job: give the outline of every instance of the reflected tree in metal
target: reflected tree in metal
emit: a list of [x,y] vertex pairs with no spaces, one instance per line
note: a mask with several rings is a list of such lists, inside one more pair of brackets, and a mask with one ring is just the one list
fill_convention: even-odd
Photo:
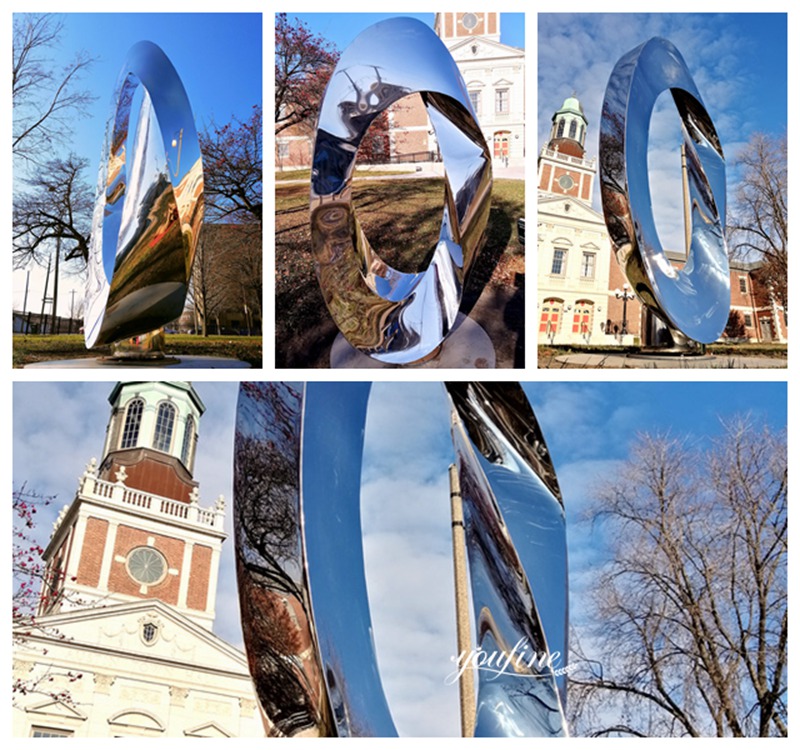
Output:
[[[452,432],[460,481],[474,615],[475,647],[489,654],[500,654],[514,666],[501,672],[479,669],[475,736],[565,736],[567,731],[563,707],[566,695],[567,629],[568,618],[566,526],[563,502],[547,447],[529,402],[518,383],[461,383],[445,384],[454,409]],[[552,654],[551,664],[531,659],[532,654]]]
[[[319,115],[311,175],[310,218],[315,268],[325,302],[340,331],[355,348],[385,363],[405,364],[424,359],[436,350],[455,324],[464,282],[479,253],[489,213],[492,179],[491,158],[459,71],[447,48],[430,28],[413,18],[393,18],[368,28],[343,52],[325,92]],[[402,273],[386,264],[364,235],[353,205],[352,180],[357,150],[372,121],[395,102],[412,93],[419,93],[434,127],[445,169],[444,207],[440,234],[427,269],[418,273]]]
[[91,239],[85,307],[85,337],[87,348],[154,331],[182,313],[203,215],[203,174],[201,156],[191,107],[177,72],[162,50],[152,42],[142,41],[130,48],[118,80],[101,160]]
[[[276,736],[395,736],[396,731],[383,691],[374,650],[364,567],[360,511],[361,464],[370,383],[264,383],[240,385],[235,444],[234,512],[237,566],[244,637],[250,668],[269,734]],[[462,491],[477,647],[507,658],[510,665],[501,676],[480,671],[475,736],[550,736],[566,734],[563,710],[564,677],[555,675],[553,666],[565,666],[567,645],[567,571],[564,509],[552,464],[531,408],[519,384],[448,383],[453,414],[452,430]],[[554,662],[529,664],[528,655],[550,651]],[[527,643],[527,657],[519,659],[521,643]]]
[[[653,38],[621,57],[610,76],[603,105],[599,150],[602,199],[605,219],[617,258],[633,288],[644,303],[673,329],[698,342],[712,343],[723,331],[728,319],[730,300],[729,268],[725,236],[726,188],[725,161],[718,135],[685,63],[676,47],[665,39]],[[657,96],[670,89],[680,116],[686,153],[688,187],[691,204],[691,244],[686,262],[682,270],[673,266],[664,252],[655,227],[647,165],[647,155],[650,119]]]

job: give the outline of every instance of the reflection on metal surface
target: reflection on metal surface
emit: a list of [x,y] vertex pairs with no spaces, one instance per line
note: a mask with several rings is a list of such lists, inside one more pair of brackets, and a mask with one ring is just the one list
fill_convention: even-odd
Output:
[[130,49],[114,96],[114,110],[108,126],[98,178],[98,188],[93,219],[85,307],[85,337],[87,348],[153,331],[181,314],[203,216],[203,174],[201,156],[191,108],[180,78],[162,50],[151,42],[140,42]]
[[[672,328],[701,343],[712,343],[723,331],[728,319],[730,300],[730,279],[725,238],[726,186],[724,157],[718,136],[685,63],[677,49],[667,40],[654,38],[627,53],[617,63],[610,77],[604,98],[599,150],[602,198],[606,224],[619,261],[639,298]],[[656,98],[669,88],[681,119],[686,154],[691,215],[691,245],[685,266],[680,270],[670,263],[661,245],[654,223],[647,166],[647,151],[650,119]]]
[[[325,302],[339,329],[354,347],[386,363],[404,364],[418,361],[436,349],[454,326],[465,278],[478,256],[489,213],[492,180],[490,156],[460,74],[448,50],[431,29],[415,19],[397,18],[376,24],[361,33],[342,54],[326,90],[319,115],[311,177],[310,216],[315,267]],[[352,199],[352,178],[358,146],[375,117],[403,97],[419,91],[436,134],[446,174],[443,217],[439,238],[426,271],[405,274],[387,265],[369,243],[356,216]]]
[[[364,429],[370,383],[268,383],[241,384],[236,427],[234,496],[237,569],[245,644],[257,694],[271,736],[394,736],[396,732],[383,692],[374,651],[361,536],[360,491]],[[464,522],[478,648],[509,661],[503,675],[479,671],[476,736],[559,736],[567,733],[563,713],[564,678],[553,673],[567,664],[567,570],[564,510],[555,473],[533,412],[519,384],[449,383],[446,387],[453,409],[452,431],[463,498]],[[552,663],[532,657],[552,654]]]
[[373,646],[361,540],[360,489],[364,422],[370,385],[339,383],[242,383],[237,416],[234,492],[237,565],[244,635],[251,672],[270,733],[277,736],[394,736],[396,732],[381,687]]
[[[485,670],[478,671],[478,703],[475,736],[564,736],[567,732],[563,708],[566,692],[565,676],[553,672],[567,666],[567,561],[565,516],[560,491],[544,439],[528,401],[518,383],[446,383],[453,407],[452,433],[460,481],[473,604],[476,648],[511,663],[501,674]],[[550,654],[552,661],[531,657]]]

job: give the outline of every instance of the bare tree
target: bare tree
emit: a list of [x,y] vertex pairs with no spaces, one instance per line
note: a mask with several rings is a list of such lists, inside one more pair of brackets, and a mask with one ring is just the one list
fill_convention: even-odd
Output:
[[203,230],[192,270],[191,301],[195,311],[196,327],[203,336],[217,332],[212,323],[222,315],[227,314],[243,319],[245,328],[251,333],[261,330],[262,310],[261,303],[263,291],[262,276],[262,241],[260,224],[207,224]]
[[275,133],[316,118],[320,102],[339,55],[334,46],[322,37],[313,34],[306,25],[295,18],[292,24],[285,13],[280,13],[276,15],[275,40]]
[[16,267],[23,267],[32,260],[38,263],[44,262],[52,254],[52,242],[58,241],[64,261],[79,260],[82,268],[88,260],[89,244],[94,198],[92,190],[82,176],[88,161],[71,153],[67,159],[57,159],[50,161],[27,182],[30,188],[27,192],[18,192],[14,199],[13,222],[13,247],[14,263]]
[[257,105],[253,109],[250,119],[244,122],[235,119],[223,126],[212,124],[199,134],[200,144],[203,160],[206,209],[210,220],[243,223],[262,222],[262,108]]
[[[47,569],[42,559],[43,549],[34,536],[37,512],[53,502],[54,498],[41,495],[23,485],[12,492],[12,508],[14,520],[12,552],[12,573],[14,588],[12,595],[12,643],[15,651],[36,649],[33,642],[39,636],[60,639],[65,637],[51,628],[42,626],[37,615],[54,604],[59,594],[63,571],[59,568]],[[61,686],[81,679],[81,674],[72,670],[63,671],[52,668],[42,671],[15,670],[12,680],[12,701],[23,695],[38,694],[63,702],[71,702],[70,692]]]
[[788,206],[787,202],[788,174],[786,134],[777,137],[755,132],[736,162],[742,170],[742,179],[734,197],[731,214],[728,221],[733,250],[739,257],[764,259],[767,280],[779,301],[787,310],[788,226]]
[[581,629],[573,660],[581,668],[571,676],[571,710],[575,731],[586,734],[761,736],[787,735],[787,457],[785,437],[744,418],[726,424],[724,437],[711,448],[703,451],[683,440],[643,434],[621,472],[599,490],[593,516],[610,543],[611,559],[595,573],[594,627]]
[[78,83],[93,61],[85,52],[79,52],[68,65],[60,69],[55,67],[48,53],[57,45],[64,24],[50,14],[15,14],[13,24],[13,64],[12,85],[13,107],[13,153],[27,162],[40,164],[50,156],[53,145],[65,142],[73,119],[86,116],[86,108],[95,98],[88,92],[77,88]]

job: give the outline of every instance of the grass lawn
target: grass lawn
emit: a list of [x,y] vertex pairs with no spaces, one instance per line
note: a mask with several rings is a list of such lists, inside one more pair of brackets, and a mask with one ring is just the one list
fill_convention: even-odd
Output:
[[[262,364],[262,340],[260,336],[200,336],[176,334],[167,334],[165,348],[167,356],[207,356],[235,358],[249,363],[251,367],[261,368]],[[90,351],[86,349],[83,335],[79,334],[65,335],[13,335],[13,366],[19,368],[32,363],[51,360],[110,356],[111,346],[98,347]]]
[[[397,175],[407,175],[414,172],[409,170],[389,169],[378,169],[362,167],[357,167],[355,173],[355,177],[379,177]],[[311,168],[305,169],[297,169],[275,172],[275,178],[276,182],[285,181],[300,180],[309,181],[311,176]]]
[[[338,332],[326,308],[317,283],[310,246],[308,188],[306,184],[276,186],[276,361],[277,367],[328,367],[328,349]],[[484,249],[466,285],[461,310],[466,313],[476,307],[473,317],[487,330],[495,345],[499,367],[521,366],[524,331],[524,248],[517,242],[516,219],[524,215],[524,182],[520,180],[497,180],[493,185],[492,204]],[[359,219],[372,245],[384,261],[402,272],[413,272],[424,269],[437,240],[442,216],[443,186],[441,179],[421,179],[359,181],[354,183],[354,199]],[[504,304],[498,318],[485,302],[491,295],[490,289],[496,291],[494,306],[513,298],[513,305]],[[479,320],[482,309],[490,320]]]

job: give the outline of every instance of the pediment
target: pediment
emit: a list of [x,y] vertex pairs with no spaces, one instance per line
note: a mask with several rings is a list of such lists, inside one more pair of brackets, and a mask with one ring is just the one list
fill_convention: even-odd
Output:
[[155,598],[133,602],[73,610],[38,618],[41,631],[55,632],[59,636],[53,639],[66,646],[73,643],[83,649],[96,650],[117,658],[139,660],[156,660],[177,665],[188,664],[201,664],[208,668],[241,675],[249,674],[245,655],[210,631],[194,622],[174,608]]
[[108,722],[110,726],[126,729],[148,730],[151,732],[163,732],[167,729],[162,721],[158,719],[155,715],[148,711],[136,709],[138,710],[125,710],[109,717]]
[[588,205],[569,196],[539,194],[537,211],[541,221],[547,222],[552,217],[553,221],[564,220],[572,220],[604,224],[603,216]]
[[[525,54],[524,50],[497,42],[481,36],[464,37],[449,48],[450,53],[457,62],[465,62],[471,60],[479,60],[483,58],[498,58],[502,57],[509,58],[520,58],[520,63],[524,58]],[[472,45],[477,45],[478,49],[476,54],[472,54]],[[513,60],[508,62],[513,65]]]
[[57,699],[53,698],[34,704],[26,706],[24,710],[27,713],[41,716],[54,717],[85,721],[88,717],[75,706],[66,703]]
[[222,728],[220,725],[212,721],[210,722],[206,722],[191,729],[184,730],[185,735],[190,737],[209,738],[227,738],[233,736]]

